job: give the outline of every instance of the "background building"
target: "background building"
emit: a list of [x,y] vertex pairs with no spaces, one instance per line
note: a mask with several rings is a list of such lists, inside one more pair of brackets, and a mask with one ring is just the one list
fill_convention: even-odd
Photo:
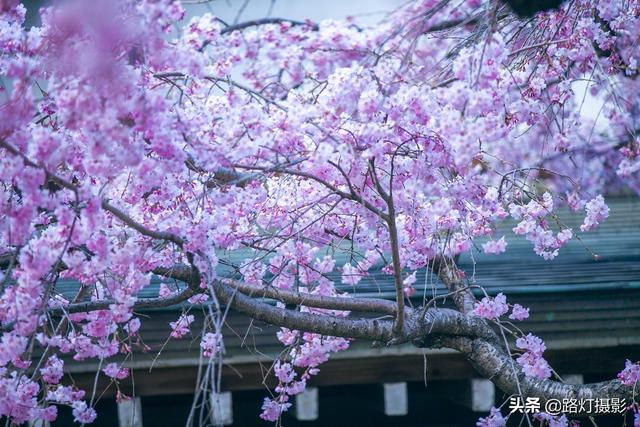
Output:
[[[575,382],[591,382],[613,378],[622,369],[626,357],[640,354],[640,204],[637,199],[608,199],[612,215],[599,229],[569,243],[555,261],[546,261],[534,254],[530,243],[505,229],[509,245],[506,253],[496,258],[475,252],[476,279],[492,296],[503,291],[512,303],[519,303],[531,309],[531,316],[519,326],[543,338],[548,348],[545,357],[563,378]],[[480,378],[461,355],[449,350],[425,350],[407,346],[372,348],[369,342],[354,341],[349,350],[333,355],[310,384],[310,391],[297,399],[296,404],[283,418],[284,426],[470,426],[492,406],[502,404],[506,398],[488,380]],[[131,396],[134,386],[140,413],[133,426],[183,426],[192,402],[199,361],[198,321],[202,320],[202,310],[191,311],[198,319],[191,328],[194,335],[178,340],[169,339],[169,323],[178,317],[181,307],[143,312],[148,317],[139,333],[150,351],[136,354],[131,364],[133,375],[120,384],[121,391]],[[273,374],[267,375],[271,363],[283,347],[275,338],[276,328],[255,322],[233,311],[228,318],[225,333],[226,354],[222,380],[224,420],[238,426],[270,425],[258,418],[263,398],[269,395],[269,387],[273,387]],[[108,385],[101,374],[98,380],[97,426],[112,426],[118,424],[118,407],[115,401],[116,387]],[[393,285],[389,276],[372,275],[348,290],[361,296],[394,298]],[[91,391],[98,366],[93,362],[71,362],[69,368],[73,380],[81,387]],[[446,293],[444,287],[421,270],[413,300],[418,305],[425,294]],[[72,416],[64,412],[53,426],[72,426]],[[474,272],[471,257],[467,256],[459,263],[469,276]],[[568,216],[565,224],[575,229],[579,226],[580,216]],[[144,290],[148,296],[157,296],[159,282]],[[71,293],[78,285],[68,282],[58,285]],[[120,407],[120,411],[132,411],[131,402]]]

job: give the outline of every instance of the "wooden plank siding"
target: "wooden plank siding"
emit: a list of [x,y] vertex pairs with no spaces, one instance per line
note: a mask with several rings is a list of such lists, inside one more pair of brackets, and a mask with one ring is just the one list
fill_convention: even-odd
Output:
[[[518,295],[509,300],[530,307],[531,317],[519,325],[523,330],[531,332],[543,338],[550,348],[584,347],[589,348],[630,344],[640,344],[640,290],[617,290],[604,293],[594,291],[565,294]],[[142,322],[140,333],[143,343],[151,349],[144,353],[136,346],[132,366],[138,367],[188,365],[198,364],[199,354],[199,332],[203,317],[201,308],[190,311],[196,318],[191,328],[192,334],[179,340],[169,339],[169,322],[174,321],[180,313],[173,311],[156,311]],[[266,356],[258,359],[265,361],[282,351],[283,347],[274,336],[278,328],[258,322],[253,322],[248,317],[233,312],[228,316],[224,332],[227,361],[255,361],[257,351]],[[98,366],[94,360],[78,362],[71,360],[66,365],[71,372],[92,371]],[[380,349],[369,353],[381,355],[418,350],[403,346],[398,349]],[[356,341],[351,344],[354,349],[367,349],[371,343]],[[332,356],[336,358],[347,357],[348,352]]]
[[[514,236],[507,230],[514,224],[506,223],[497,235],[508,234],[509,246],[506,253],[499,257],[475,253],[476,267],[466,254],[459,263],[469,278],[484,286],[490,294],[505,292],[510,302],[530,307],[531,318],[520,324],[521,328],[542,337],[548,344],[548,358],[554,367],[567,373],[616,374],[623,366],[625,357],[640,358],[640,202],[636,199],[610,201],[611,216],[597,231],[581,235],[581,241],[573,240],[554,261],[548,262],[534,254],[530,243],[520,236]],[[169,322],[175,321],[184,306],[158,310],[148,310],[139,314],[143,319],[140,335],[149,352],[143,352],[136,348],[129,364],[133,369],[138,394],[145,395],[191,393],[199,358],[199,336],[203,307],[192,307],[190,313],[196,315],[191,335],[179,340],[169,339]],[[372,350],[366,341],[354,341],[350,350],[333,355],[313,381],[313,385],[407,381],[421,381],[424,373],[423,350],[405,346]],[[229,390],[264,389],[263,378],[273,358],[284,349],[274,336],[277,328],[256,322],[232,311],[227,319],[224,332],[226,351],[222,385]],[[427,375],[433,379],[460,379],[476,376],[461,356],[452,352],[428,351]],[[394,298],[392,277],[382,274],[373,274],[354,287],[337,286],[364,296]],[[418,272],[417,291],[412,302],[418,306],[424,297],[447,292],[425,269]],[[85,385],[92,383],[98,364],[93,360],[77,362],[69,360],[66,365],[75,381]],[[63,294],[71,294],[78,287],[77,283],[61,281],[56,289]],[[155,280],[142,294],[146,297],[157,296],[159,281]],[[577,232],[582,215],[567,218],[565,222]],[[241,260],[247,255],[233,253],[230,258]],[[600,257],[595,260],[591,253],[597,253]],[[101,378],[101,385],[108,384]]]
[[[425,355],[415,354],[366,357],[364,353],[356,353],[361,357],[353,358],[334,358],[322,365],[320,373],[309,383],[313,386],[326,386],[350,384],[368,384],[405,381],[410,382],[419,382],[424,380],[425,366]],[[578,373],[600,377],[613,377],[624,365],[624,358],[640,354],[640,345],[625,345],[613,347],[548,350],[544,355],[560,374],[573,374]],[[120,382],[119,389],[126,394],[133,394],[132,379],[135,383],[135,394],[139,396],[153,396],[187,394],[193,393],[197,375],[197,366],[178,366],[172,367],[148,369],[144,368],[134,369],[132,378]],[[267,363],[258,363],[246,362],[225,364],[222,374],[222,386],[224,391],[257,390],[275,386],[273,375],[265,376],[271,365]],[[460,380],[479,377],[461,354],[450,352],[426,353],[426,367],[427,381],[441,381]],[[91,390],[95,379],[95,373],[85,372],[71,375],[76,385]],[[103,398],[115,397],[116,388],[107,381],[103,376],[99,376],[97,387]]]

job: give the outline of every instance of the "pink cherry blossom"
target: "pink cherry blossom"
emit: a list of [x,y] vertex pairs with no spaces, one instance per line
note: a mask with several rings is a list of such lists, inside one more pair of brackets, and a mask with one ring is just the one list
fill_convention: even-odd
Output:
[[546,349],[544,342],[540,338],[529,333],[527,336],[521,337],[516,340],[516,345],[518,348],[526,350],[532,353],[537,355],[541,355]]
[[516,359],[526,375],[540,379],[545,379],[551,377],[551,368],[546,360],[541,356],[547,348],[541,339],[531,334],[516,339],[516,346],[520,349],[526,350],[527,351]]
[[482,246],[484,253],[491,254],[498,254],[502,253],[506,250],[507,244],[505,240],[504,236],[497,240],[491,240],[483,244]]
[[292,368],[291,364],[287,363],[282,363],[278,360],[274,366],[274,370],[275,374],[279,381],[283,383],[287,383],[291,382],[295,378],[296,374]]
[[413,272],[413,273],[406,277],[403,281],[403,290],[404,294],[407,298],[411,298],[414,294],[415,293],[415,289],[413,285],[417,280],[416,275],[416,271]]
[[618,374],[618,379],[625,385],[633,387],[640,379],[640,363],[633,363],[629,360],[626,360],[624,370]]
[[205,293],[201,293],[189,298],[188,301],[191,304],[196,305],[200,305],[206,303],[206,302],[209,298],[209,296]]
[[0,366],[5,366],[6,364],[20,356],[26,350],[27,342],[27,338],[14,333],[4,332],[0,341]]
[[343,266],[342,271],[342,283],[350,285],[357,285],[362,278],[362,274],[358,268],[348,263]]
[[109,363],[103,368],[103,372],[109,377],[116,379],[123,379],[128,377],[129,373],[128,369],[118,365],[117,363]]
[[524,307],[519,304],[514,304],[512,308],[512,312],[509,316],[510,319],[515,320],[521,321],[527,319],[529,316],[529,308]]
[[59,383],[64,374],[63,369],[65,363],[55,355],[52,355],[47,361],[44,367],[40,371],[42,375],[43,380],[50,384],[55,384]]
[[262,412],[259,417],[265,420],[274,422],[278,420],[283,412],[287,410],[291,405],[291,403],[285,402],[279,402],[265,397],[262,407]]
[[506,295],[500,293],[493,298],[489,297],[484,297],[481,301],[476,303],[473,312],[476,316],[491,320],[497,319],[508,312],[509,308],[506,302]]
[[172,330],[171,337],[176,338],[181,338],[189,332],[189,326],[195,319],[193,315],[181,314],[177,321],[173,322],[170,322],[170,326]]
[[283,343],[283,344],[288,346],[293,344],[300,333],[298,331],[294,331],[286,328],[281,328],[281,329],[277,334],[278,339]]
[[506,420],[501,414],[499,409],[495,407],[491,409],[489,416],[482,418],[480,418],[476,424],[477,427],[502,427],[506,426]]
[[592,230],[602,222],[609,216],[609,208],[605,203],[602,195],[598,195],[597,197],[587,202],[585,207],[587,215],[586,216],[584,222],[580,227],[582,231]]
[[200,344],[201,349],[202,348],[204,357],[211,357],[215,356],[218,352],[220,348],[220,343],[221,339],[219,334],[209,332],[204,335]]
[[139,318],[134,318],[128,322],[124,327],[127,332],[131,335],[136,335],[139,329],[140,329],[141,323]]
[[95,419],[97,415],[94,409],[87,406],[86,402],[82,401],[77,401],[72,404],[72,413],[76,422],[83,424],[87,424],[92,423]]
[[527,352],[516,359],[517,363],[521,366],[526,376],[532,377],[540,379],[545,379],[551,377],[551,369],[547,361],[540,355],[531,352]]
[[248,259],[243,262],[242,268],[241,266],[240,271],[242,273],[244,281],[249,284],[252,284],[257,286],[262,284],[262,279],[266,271],[266,265],[260,262],[255,262],[250,259]]

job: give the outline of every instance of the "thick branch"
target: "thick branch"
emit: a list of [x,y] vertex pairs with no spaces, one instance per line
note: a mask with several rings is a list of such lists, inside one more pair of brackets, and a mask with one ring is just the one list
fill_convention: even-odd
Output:
[[[399,242],[395,214],[395,207],[393,199],[392,187],[393,183],[390,179],[389,192],[385,191],[378,178],[375,168],[374,160],[372,158],[369,162],[368,168],[373,182],[380,196],[387,204],[388,214],[386,221],[388,227],[393,269],[394,271],[394,280],[396,295],[396,302],[399,308],[396,318],[394,329],[397,333],[401,332],[404,319],[404,302],[403,281],[401,275],[401,263],[399,249]],[[393,163],[391,172],[393,174]]]
[[[195,295],[205,291],[199,288],[200,277],[197,271],[193,268],[185,264],[176,264],[175,266],[169,267],[158,267],[153,270],[154,274],[182,281],[188,284],[187,288],[173,295],[168,297],[148,298],[140,299],[133,304],[133,309],[154,308],[164,308],[173,306],[181,303]],[[56,308],[48,311],[53,315],[62,315],[66,313],[77,313],[108,309],[113,304],[118,304],[112,298],[107,300],[99,300],[79,302],[71,304],[63,308]]]
[[[161,308],[173,306],[183,302],[198,293],[191,288],[187,288],[182,291],[168,297],[149,298],[139,299],[133,306],[133,310],[148,308]],[[112,305],[118,302],[109,298],[109,300],[101,300],[80,302],[71,304],[63,308],[55,308],[48,311],[53,315],[59,315],[88,312],[99,310],[106,310]]]
[[392,261],[394,273],[394,280],[396,295],[396,299],[399,309],[396,319],[395,330],[398,334],[402,330],[402,326],[404,321],[403,316],[404,299],[403,284],[401,273],[401,264],[399,250],[399,243],[398,234],[395,217],[395,211],[392,200],[388,201],[389,216],[387,221],[390,239],[390,243],[392,256]]
[[[420,318],[419,310],[407,309],[406,320],[400,335],[393,333],[393,323],[389,321],[370,319],[360,319],[340,318],[279,308],[252,298],[221,281],[217,281],[212,285],[220,301],[251,317],[277,326],[334,336],[349,338],[359,338],[397,344],[410,341],[419,341],[424,337],[431,334],[446,334],[479,337],[489,340],[495,340],[495,334],[482,319],[464,315],[455,310],[447,309],[429,309],[424,317]],[[280,296],[285,300],[293,297],[292,293],[278,292],[270,293],[271,297]],[[330,300],[318,299],[312,301],[319,305]],[[346,301],[335,301],[340,304],[348,304]],[[364,304],[361,299],[355,304]],[[375,300],[375,304],[380,304],[380,300]],[[339,309],[335,306],[330,308]],[[345,298],[335,298],[341,300]]]
[[170,241],[175,243],[179,246],[183,245],[184,241],[182,238],[172,233],[152,230],[135,221],[120,209],[112,205],[108,201],[104,200],[102,202],[102,208],[110,212],[128,226],[143,235],[156,239]]
[[251,297],[258,296],[274,299],[290,304],[302,305],[315,308],[385,314],[395,316],[397,308],[396,304],[390,301],[382,299],[366,298],[336,297],[323,296],[282,290],[272,287],[257,287],[240,282],[228,279],[222,279],[221,281],[226,284]]
[[[456,336],[460,335],[495,340],[495,335],[482,319],[463,315],[456,310],[431,308],[427,312],[421,320],[418,310],[407,309],[405,324],[400,335],[393,333],[393,322],[384,320],[343,318],[279,308],[267,303],[251,297],[269,297],[286,303],[301,304],[318,308],[394,314],[396,308],[395,303],[386,300],[374,299],[329,297],[302,294],[270,288],[256,288],[236,281],[224,280],[213,283],[213,289],[221,302],[255,319],[277,326],[334,336],[365,339],[375,341],[390,342],[393,334],[393,344],[412,341],[421,342],[424,337],[433,334],[448,334]],[[182,302],[202,291],[197,287],[191,286],[170,297],[140,299],[134,304],[133,309],[169,307]],[[107,309],[117,301],[111,300],[101,300],[75,303],[63,308],[50,309],[51,314],[58,315]],[[180,280],[187,281],[192,274],[191,268],[184,264],[169,268],[156,268],[153,273]]]
[[[586,399],[615,398],[626,399],[627,405],[633,401],[633,389],[624,385],[618,380],[613,380],[596,383],[580,385],[572,385],[550,380],[541,380],[525,376],[523,371],[513,358],[501,347],[490,343],[483,339],[463,337],[444,337],[439,340],[442,345],[463,352],[471,364],[482,376],[489,379],[507,394],[519,394],[518,383],[524,397],[530,397],[539,398],[542,406],[549,400],[558,399],[561,403],[563,399]],[[575,415],[587,416],[587,413],[579,413]]]
[[473,294],[463,281],[463,277],[458,269],[454,260],[446,257],[441,256],[434,259],[432,269],[451,293],[457,308],[462,312],[466,314],[472,312],[476,300]]
[[336,336],[367,339],[385,342],[390,341],[392,333],[392,323],[388,321],[380,321],[373,319],[353,319],[332,317],[279,308],[252,298],[217,280],[213,285],[216,295],[221,302],[232,307],[238,311],[246,314],[257,320],[277,326],[306,331],[331,336]]
[[234,31],[240,31],[251,27],[269,24],[278,24],[287,23],[293,26],[308,26],[311,30],[316,31],[318,30],[318,25],[312,22],[308,21],[299,21],[281,18],[263,18],[261,19],[252,20],[233,25],[230,25],[224,28],[219,32],[222,34],[226,34],[230,33]]
[[26,166],[35,168],[39,168],[43,170],[47,179],[54,182],[60,186],[68,189],[72,191],[77,192],[76,186],[70,182],[50,172],[44,167],[41,166],[30,160],[27,156],[22,153],[17,149],[0,138],[0,147],[5,148],[9,152],[14,155],[21,158]]
[[[229,279],[214,281],[212,287],[221,302],[256,319],[278,326],[335,336],[350,338],[360,338],[388,342],[392,333],[392,322],[373,319],[360,319],[340,318],[279,308],[251,297],[266,297],[292,304],[301,304],[309,307],[389,314],[394,315],[397,308],[394,302],[378,299],[330,297],[292,292],[269,287],[259,288]],[[429,334],[447,334],[480,337],[490,340],[495,339],[495,334],[482,319],[466,316],[453,309],[433,309],[427,311],[424,318],[420,318],[419,310],[407,309],[407,321],[402,332],[402,340],[394,340],[394,342],[417,340]],[[192,281],[190,289],[199,289],[193,285],[192,268],[182,263],[168,268],[159,267],[152,271],[156,274],[187,282]],[[137,302],[149,306],[160,303],[160,299],[150,299]],[[163,300],[168,303],[168,299]]]

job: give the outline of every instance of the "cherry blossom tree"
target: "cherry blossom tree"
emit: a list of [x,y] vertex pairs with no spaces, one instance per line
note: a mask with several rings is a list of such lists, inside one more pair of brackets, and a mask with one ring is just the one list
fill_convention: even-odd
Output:
[[[276,421],[333,352],[345,350],[352,339],[459,350],[476,370],[508,394],[541,398],[624,398],[633,412],[640,366],[629,360],[617,378],[595,384],[572,385],[561,382],[544,358],[545,343],[512,324],[529,316],[528,308],[510,304],[506,295],[477,299],[483,288],[457,267],[458,256],[481,244],[482,251],[498,256],[509,248],[495,227],[508,217],[517,220],[512,232],[531,242],[532,251],[548,260],[561,256],[564,243],[597,227],[610,213],[602,194],[615,190],[640,191],[638,40],[640,33],[640,2],[571,0],[558,8],[521,18],[502,2],[474,0],[421,0],[408,2],[370,28],[352,20],[314,22],[269,18],[231,24],[207,13],[186,22],[182,5],[174,0],[62,1],[40,11],[41,26],[25,28],[25,8],[15,0],[0,0],[0,214],[0,414],[19,424],[31,420],[55,420],[58,405],[70,406],[78,423],[91,423],[97,416],[85,392],[64,381],[64,358],[102,360],[102,373],[116,381],[129,375],[126,366],[116,361],[130,354],[141,323],[138,310],[186,303],[185,310],[166,330],[174,340],[191,330],[190,306],[203,306],[207,314],[200,345],[207,367],[201,389],[214,392],[225,348],[221,328],[229,309],[282,328],[277,335],[287,350],[272,369],[279,383],[273,398],[265,398],[261,418]],[[390,276],[395,283],[395,300],[360,298],[335,289],[338,281],[356,288],[361,279],[378,270]],[[420,307],[408,305],[419,269],[427,269],[445,285],[449,294],[426,298]],[[158,298],[139,297],[153,275],[178,280],[182,287],[162,286]],[[556,213],[563,204],[585,219],[579,231],[566,227]],[[81,283],[77,296],[68,297],[55,288],[60,277]],[[479,425],[504,425],[506,414],[494,409]],[[596,116],[585,114],[585,103],[601,103]],[[543,419],[563,426],[568,420],[542,414]],[[248,255],[239,265],[229,255],[240,251]],[[219,274],[222,266],[236,270],[235,278]],[[442,308],[443,298],[453,299],[456,308]]]

